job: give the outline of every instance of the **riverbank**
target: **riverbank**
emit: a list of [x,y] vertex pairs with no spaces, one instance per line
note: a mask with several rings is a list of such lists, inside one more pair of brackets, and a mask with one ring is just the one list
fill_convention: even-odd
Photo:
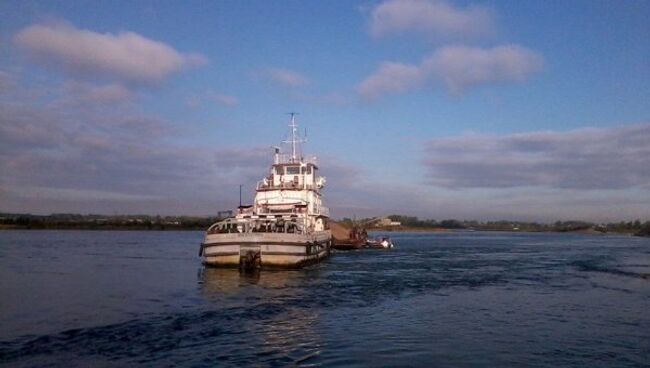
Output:
[[[394,227],[392,228],[382,227],[368,229],[372,232],[394,232],[431,233],[469,232],[474,232],[478,231],[483,232],[493,232],[516,233],[547,233],[570,234],[596,235],[627,235],[632,236],[637,234],[629,232],[603,232],[592,229],[570,230],[565,231],[553,230],[523,230],[501,229],[491,229],[487,228],[481,229],[456,229],[434,228],[401,227]],[[637,235],[640,236],[648,236],[646,235]]]
[[494,221],[461,220],[449,219],[438,221],[431,219],[420,219],[412,216],[392,215],[385,218],[362,219],[355,221],[347,219],[343,221],[370,224],[366,229],[376,231],[399,231],[422,232],[461,231],[492,231],[515,232],[574,233],[593,235],[615,234],[620,235],[650,236],[650,221],[641,222],[641,220],[604,223],[596,223],[578,220],[566,221],[557,221],[550,223],[527,222],[506,220]]
[[[603,232],[591,230],[557,231],[548,230],[544,231],[540,230],[513,230],[491,229],[472,230],[462,229],[426,228],[404,227],[400,228],[374,228],[368,229],[368,232],[409,233],[442,233],[465,232],[475,232],[473,231],[488,232],[521,233],[546,233],[569,234],[576,234],[600,236],[614,235],[641,236],[650,237],[650,235],[638,234],[627,232]],[[36,227],[20,226],[0,225],[0,231],[22,231],[26,230],[33,231],[47,231],[51,230],[64,231],[156,231],[205,231],[208,227],[179,227],[181,226],[172,227],[168,226],[156,227],[79,227],[64,226],[60,227]]]
[[217,221],[218,217],[178,216],[123,215],[108,216],[104,215],[57,214],[43,215],[0,213],[0,230],[18,229],[27,230],[134,230],[138,231],[145,230],[204,230]]
[[[100,230],[123,231],[141,231],[145,230],[166,231],[170,230],[175,231],[203,231],[220,218],[216,217],[178,216],[123,215],[108,216],[102,215],[59,214],[41,215],[0,213],[0,230]],[[431,220],[420,220],[416,217],[394,216],[395,220],[400,222],[399,226],[383,226],[369,225],[363,226],[367,231],[398,232],[440,233],[456,231],[493,231],[516,232],[574,233],[590,235],[604,235],[608,234],[650,236],[650,220],[643,223],[638,220],[634,221],[602,224],[597,224],[581,221],[569,221],[546,224],[511,221],[490,221],[486,222],[472,221],[445,220],[438,222]],[[353,226],[355,222],[345,219],[337,223],[348,228]]]

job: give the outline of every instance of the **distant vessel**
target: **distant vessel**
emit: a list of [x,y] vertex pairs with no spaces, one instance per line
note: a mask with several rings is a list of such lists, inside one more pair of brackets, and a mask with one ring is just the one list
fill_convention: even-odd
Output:
[[317,262],[329,256],[332,240],[328,222],[329,218],[329,210],[323,204],[321,191],[325,184],[325,178],[319,176],[315,158],[310,160],[304,158],[300,153],[300,145],[303,141],[298,135],[295,113],[291,113],[288,143],[291,147],[291,154],[282,154],[279,147],[274,147],[274,159],[269,175],[257,183],[255,196],[253,205],[247,206],[240,205],[236,215],[211,225],[207,231],[200,249],[204,264],[208,266],[227,267],[238,267],[242,269],[271,268],[296,268]]

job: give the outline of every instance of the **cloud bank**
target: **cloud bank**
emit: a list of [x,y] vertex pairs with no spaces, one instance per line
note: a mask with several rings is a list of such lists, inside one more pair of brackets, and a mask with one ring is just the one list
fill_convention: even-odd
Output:
[[[235,198],[227,198],[217,189],[229,185],[236,188],[229,180],[245,183],[252,171],[253,160],[244,159],[235,165],[220,158],[233,153],[225,149],[184,144],[182,138],[187,136],[186,128],[166,120],[144,114],[130,103],[128,92],[117,85],[98,86],[75,82],[66,82],[62,86],[45,88],[40,85],[29,87],[18,85],[0,96],[0,186],[0,203],[3,211],[65,212],[70,211],[81,212],[184,213],[207,214],[235,203]],[[22,98],[33,94],[35,89],[40,93],[39,98]]]
[[80,102],[88,102],[86,101],[101,103],[118,103],[131,101],[135,98],[135,94],[127,88],[120,84],[116,83],[112,83],[104,85],[95,85],[79,82],[69,81],[64,84],[63,89],[64,96],[65,95],[71,96],[73,100]]
[[422,61],[419,65],[415,65],[392,62],[385,62],[381,64],[377,71],[363,80],[357,87],[357,92],[365,99],[375,99],[384,95],[402,93],[416,90],[425,86],[434,87],[438,84],[442,84],[450,94],[459,95],[472,88],[485,85],[524,81],[532,74],[539,71],[543,66],[543,59],[537,53],[517,45],[507,45],[490,48],[483,48],[463,46],[449,46],[438,49]]
[[562,132],[537,132],[504,136],[470,135],[458,137],[434,139],[427,143],[425,163],[431,182],[435,185],[450,188],[493,188],[538,187],[587,190],[599,190],[641,188],[650,189],[650,122],[636,125],[602,129],[589,128]]
[[123,32],[116,34],[107,33],[103,34],[88,30],[78,29],[71,25],[58,23],[49,25],[34,24],[21,30],[13,38],[14,43],[29,54],[36,61],[44,65],[60,68],[72,74],[96,74],[128,82],[158,82],[188,67],[204,64],[207,60],[202,55],[181,53],[165,43],[149,39],[133,32]]
[[420,87],[428,79],[419,66],[405,64],[394,62],[384,62],[379,67],[376,72],[369,76],[357,86],[357,92],[363,97],[367,99],[375,99],[386,94],[397,94],[406,92]]
[[[182,125],[144,114],[122,97],[122,90],[114,85],[98,86],[75,82],[67,82],[51,88],[17,86],[0,95],[0,211],[29,212],[68,212],[192,214],[214,214],[217,210],[233,208],[237,203],[239,185],[244,184],[245,200],[250,200],[255,183],[264,177],[272,160],[272,150],[269,146],[259,147],[186,143],[192,136],[185,121]],[[351,169],[340,164],[328,166],[326,173],[340,188],[348,184]],[[42,93],[38,99],[26,98],[34,89]]]
[[448,39],[471,38],[487,36],[495,33],[494,17],[491,10],[486,7],[474,5],[463,8],[455,7],[446,1],[442,0],[389,0],[381,3],[372,9],[370,17],[370,33],[376,37],[383,37],[388,35],[406,33],[417,33],[429,38]]

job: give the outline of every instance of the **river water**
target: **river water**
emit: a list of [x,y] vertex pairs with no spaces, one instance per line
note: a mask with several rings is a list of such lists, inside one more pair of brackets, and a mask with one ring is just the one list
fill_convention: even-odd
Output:
[[650,365],[650,239],[624,236],[466,232],[437,234],[419,233],[392,233],[396,249],[338,252],[324,262],[304,270],[263,272],[253,275],[241,275],[235,270],[203,269],[197,255],[202,232],[0,231],[0,365],[17,366],[113,367],[134,366],[368,366],[541,367],[572,366],[633,367]]

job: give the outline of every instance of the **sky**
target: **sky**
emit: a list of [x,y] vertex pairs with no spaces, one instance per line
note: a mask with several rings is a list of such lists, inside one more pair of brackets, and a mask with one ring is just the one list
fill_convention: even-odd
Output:
[[440,219],[551,221],[577,219],[596,221],[650,219],[650,1],[453,1],[449,0],[303,1],[20,1],[0,1],[0,207],[0,212],[195,215],[211,215],[239,204],[239,185],[244,184],[244,200],[252,201],[255,183],[266,175],[272,159],[272,147],[287,138],[288,111],[298,112],[298,124],[308,131],[304,154],[317,156],[322,175],[326,176],[325,200],[335,218],[401,214]]

